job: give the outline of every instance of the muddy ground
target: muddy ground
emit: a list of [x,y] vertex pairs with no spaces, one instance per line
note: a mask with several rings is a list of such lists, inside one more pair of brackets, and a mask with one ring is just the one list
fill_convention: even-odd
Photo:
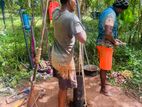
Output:
[[[120,87],[112,86],[109,85],[108,88],[111,93],[112,91],[112,96],[106,96],[99,93],[100,87],[100,81],[98,76],[94,77],[85,77],[86,85],[87,99],[87,103],[88,103],[87,107],[142,107],[142,103],[140,103],[135,99],[129,96],[126,96],[124,92]],[[37,82],[37,83],[35,86],[34,96],[32,96],[34,101],[34,99],[36,99],[37,94],[41,91],[39,90],[45,89],[44,96],[43,96],[37,100],[36,104],[32,107],[57,107],[57,100],[58,84],[57,79],[53,77],[54,78],[49,79],[49,80]],[[0,100],[0,107],[26,107],[26,105],[20,106],[19,105],[24,102],[23,101],[24,99],[13,102],[13,103],[8,104],[7,105],[5,101],[6,97],[1,97]],[[71,99],[72,101],[72,90],[69,90],[68,93],[68,103]]]

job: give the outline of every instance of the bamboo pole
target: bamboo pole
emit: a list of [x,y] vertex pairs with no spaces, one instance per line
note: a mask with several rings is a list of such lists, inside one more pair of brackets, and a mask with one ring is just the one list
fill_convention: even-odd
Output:
[[32,103],[33,103],[32,100],[33,97],[32,97],[34,94],[34,86],[36,79],[36,75],[38,68],[39,63],[41,55],[42,45],[45,31],[46,25],[47,12],[48,6],[48,0],[46,2],[46,10],[44,14],[44,17],[42,23],[43,26],[41,34],[41,39],[39,44],[38,49],[35,60],[36,65],[35,66],[34,71],[31,82],[31,89],[28,100],[27,105],[27,107],[31,107]]

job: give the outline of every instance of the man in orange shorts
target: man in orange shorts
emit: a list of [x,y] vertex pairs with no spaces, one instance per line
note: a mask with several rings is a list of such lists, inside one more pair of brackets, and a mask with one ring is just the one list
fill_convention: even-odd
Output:
[[115,1],[112,6],[109,7],[104,10],[101,14],[99,18],[99,24],[98,28],[99,30],[99,34],[97,40],[97,47],[98,53],[100,64],[99,63],[100,71],[101,86],[100,93],[101,93],[105,95],[110,95],[110,94],[106,89],[106,77],[107,71],[110,71],[112,67],[113,48],[116,46],[121,45],[124,43],[117,39],[118,37],[117,29],[118,30],[117,16],[121,13],[126,9],[128,8],[129,2],[128,0],[115,0]]

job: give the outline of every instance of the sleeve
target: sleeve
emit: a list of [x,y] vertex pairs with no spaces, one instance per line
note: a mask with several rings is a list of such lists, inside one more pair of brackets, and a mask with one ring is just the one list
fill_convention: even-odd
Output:
[[113,14],[109,14],[106,18],[104,22],[105,25],[108,25],[113,27],[114,26],[115,18]]
[[77,16],[74,16],[74,17],[71,24],[71,31],[73,35],[77,35],[76,34],[81,32],[85,30],[85,28],[82,24]]
[[53,1],[49,2],[49,19],[52,20],[52,15],[54,11],[58,6],[59,8],[59,3],[56,1]]
[[57,19],[59,15],[60,8],[56,8],[52,13],[52,17],[53,21]]

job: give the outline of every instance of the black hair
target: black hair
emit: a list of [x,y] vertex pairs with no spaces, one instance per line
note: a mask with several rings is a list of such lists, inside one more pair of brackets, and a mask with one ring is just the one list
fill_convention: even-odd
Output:
[[129,5],[129,0],[115,0],[115,2],[113,4],[114,7],[123,9],[127,9]]
[[113,6],[117,8],[126,9],[129,7],[127,6],[121,5],[119,6],[114,3]]
[[67,4],[68,0],[60,0],[61,5],[63,5]]

